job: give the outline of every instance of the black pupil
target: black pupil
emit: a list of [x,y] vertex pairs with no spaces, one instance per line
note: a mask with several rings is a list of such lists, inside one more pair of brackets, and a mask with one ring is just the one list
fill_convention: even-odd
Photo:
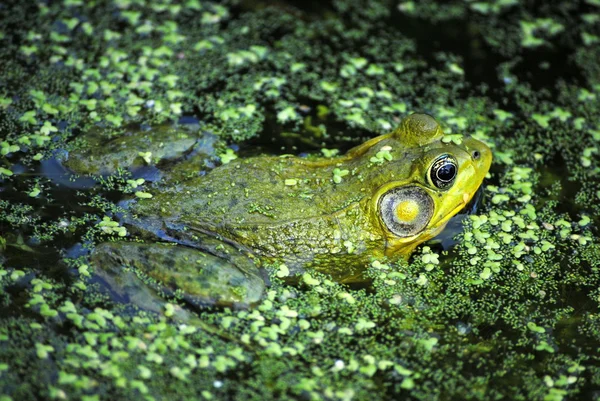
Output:
[[447,182],[452,181],[454,178],[456,174],[456,168],[454,164],[446,162],[441,166],[440,166],[436,173],[437,177],[440,181]]

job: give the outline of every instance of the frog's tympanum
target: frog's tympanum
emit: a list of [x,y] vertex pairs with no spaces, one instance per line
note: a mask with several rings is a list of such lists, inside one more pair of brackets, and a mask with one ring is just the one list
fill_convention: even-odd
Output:
[[[326,273],[341,283],[364,280],[362,273],[373,260],[407,258],[417,245],[433,237],[443,229],[447,222],[469,202],[481,184],[490,166],[492,156],[489,147],[474,138],[464,138],[460,144],[445,140],[438,122],[428,115],[414,114],[403,120],[398,128],[391,133],[374,138],[338,157],[330,158],[306,158],[291,156],[262,156],[236,159],[201,175],[190,173],[198,159],[192,157],[178,164],[171,164],[160,180],[145,189],[154,196],[150,199],[140,199],[129,206],[130,215],[121,222],[146,242],[111,242],[97,246],[92,257],[97,271],[113,272],[104,276],[113,288],[140,288],[137,276],[146,276],[158,291],[175,292],[191,302],[215,302],[219,304],[251,304],[261,299],[267,275],[261,274],[262,265],[285,265],[291,277],[310,270]],[[83,158],[73,154],[67,165],[76,170],[78,165],[94,166],[94,172],[114,170],[121,161],[131,163],[141,151],[154,148],[157,155],[162,146],[148,136],[144,148],[140,150],[140,139],[127,139],[105,146],[106,154],[93,157],[103,165],[89,163],[89,154]],[[191,153],[195,141],[185,137],[179,143],[181,154]],[[133,267],[137,275],[127,276],[124,267]],[[135,302],[136,293],[130,291],[126,294]],[[135,145],[127,154],[127,140]]]

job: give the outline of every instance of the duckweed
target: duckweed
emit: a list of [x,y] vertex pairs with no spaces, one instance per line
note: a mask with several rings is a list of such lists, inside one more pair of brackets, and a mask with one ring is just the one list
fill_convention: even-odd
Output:
[[[410,399],[529,399],[538,400],[597,399],[600,386],[599,331],[600,244],[597,239],[600,97],[597,0],[534,5],[510,0],[465,2],[409,1],[333,1],[318,9],[296,2],[259,7],[252,2],[144,2],[120,0],[98,4],[75,0],[25,5],[8,2],[0,20],[0,182],[0,400],[169,398],[175,394],[183,399]],[[151,195],[153,182],[127,172],[97,178],[101,189],[80,187],[76,177],[65,177],[66,184],[41,178],[54,158],[66,151],[89,146],[77,134],[94,131],[108,140],[161,123],[185,125],[191,116],[197,125],[193,133],[208,131],[239,145],[215,152],[223,165],[253,152],[243,141],[265,135],[293,134],[291,148],[332,157],[365,139],[393,129],[401,117],[413,111],[427,111],[444,122],[447,143],[474,134],[493,148],[494,161],[479,210],[464,220],[450,250],[432,242],[417,249],[409,261],[372,260],[365,273],[372,281],[363,286],[340,284],[312,270],[293,278],[287,265],[270,268],[270,286],[264,299],[252,309],[191,308],[171,298],[158,313],[140,309],[110,293],[88,263],[88,250],[102,240],[137,239],[120,223],[123,209],[115,203]],[[392,149],[380,149],[371,161],[373,168],[392,159]],[[138,161],[147,169],[157,162],[151,151],[141,148]],[[339,185],[352,171],[338,169],[330,178]],[[302,187],[300,178],[281,177],[285,185]],[[291,152],[268,142],[267,152]],[[271,213],[256,204],[256,213]]]
[[384,163],[386,161],[391,161],[393,160],[393,156],[390,151],[392,150],[392,146],[383,146],[376,154],[376,155],[370,158],[370,163],[380,164]]
[[342,182],[343,177],[347,176],[350,172],[350,171],[346,169],[342,169],[336,168],[333,171],[333,179],[334,183],[338,184]]

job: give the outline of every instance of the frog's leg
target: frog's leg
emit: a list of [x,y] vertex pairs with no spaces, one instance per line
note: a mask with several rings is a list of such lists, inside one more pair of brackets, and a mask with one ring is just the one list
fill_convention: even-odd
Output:
[[[171,127],[159,126],[146,131],[128,132],[120,136],[110,139],[97,132],[90,132],[77,139],[79,145],[69,152],[68,159],[64,162],[65,166],[77,174],[90,175],[103,175],[114,174],[119,169],[133,169],[144,166],[155,166],[167,162],[189,157],[199,158],[206,161],[215,154],[218,138],[210,133],[197,133]],[[196,162],[196,170],[204,164]]]
[[164,305],[163,296],[180,298],[191,304],[200,306],[213,305],[224,305],[249,306],[259,301],[263,295],[265,284],[252,260],[241,256],[234,259],[224,259],[196,249],[174,244],[156,243],[148,244],[121,241],[123,242],[103,243],[97,246],[92,255],[92,262],[98,275],[106,281],[111,290],[128,301],[136,304],[143,309],[157,311]]

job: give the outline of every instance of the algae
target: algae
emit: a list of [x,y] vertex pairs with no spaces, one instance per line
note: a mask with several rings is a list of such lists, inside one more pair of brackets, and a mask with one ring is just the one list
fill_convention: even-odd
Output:
[[[0,8],[0,399],[173,399],[504,399],[525,400],[600,399],[600,242],[597,236],[600,212],[600,66],[600,9],[597,1],[400,1],[333,0],[326,2],[197,1],[145,0],[22,2],[8,0]],[[129,234],[117,222],[126,196],[149,197],[151,187],[124,170],[97,179],[95,184],[58,172],[51,162],[66,151],[94,146],[78,138],[81,132],[97,131],[107,141],[164,124],[211,132],[235,147],[217,150],[222,162],[256,153],[333,153],[394,128],[402,117],[414,111],[427,112],[443,122],[450,141],[471,134],[493,146],[494,162],[478,213],[465,219],[453,249],[445,250],[435,242],[419,248],[409,262],[374,261],[368,270],[373,283],[363,289],[335,283],[325,274],[305,274],[294,286],[286,282],[287,266],[273,266],[268,295],[254,310],[191,309],[173,297],[162,314],[138,310],[112,294],[88,267],[88,251],[96,242]],[[333,178],[341,182],[348,172],[338,171]],[[153,161],[144,151],[139,161]],[[388,160],[383,152],[376,163]]]

